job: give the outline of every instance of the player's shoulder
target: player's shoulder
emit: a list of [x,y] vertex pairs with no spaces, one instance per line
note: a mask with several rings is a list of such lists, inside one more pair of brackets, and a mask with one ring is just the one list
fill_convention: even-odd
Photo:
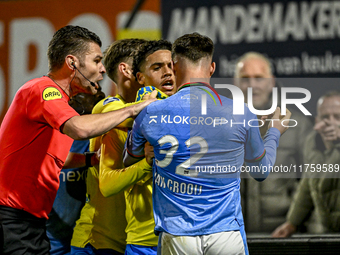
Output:
[[29,97],[39,97],[41,100],[48,101],[57,99],[61,99],[65,97],[65,94],[59,86],[48,77],[46,76],[42,76],[44,77],[35,78],[27,82],[19,89],[18,94],[26,94],[28,98]]
[[119,96],[108,96],[97,103],[92,112],[95,113],[100,113],[112,111],[122,108],[125,104],[125,102],[123,102]]
[[[238,115],[244,115],[251,114],[251,112],[248,106],[248,104],[243,101],[243,97],[241,100],[240,98],[234,99],[221,95],[220,94],[221,103],[222,107],[229,108],[227,109],[232,109],[232,113],[237,112]],[[240,109],[244,108],[243,109],[243,110]]]
[[163,107],[163,108],[167,106],[171,102],[170,98],[172,97],[169,97],[165,99],[158,99],[155,101],[151,103],[147,106],[145,108],[146,112],[148,112],[152,111],[157,110]]
[[230,98],[219,94],[219,96],[223,105],[224,102],[224,104],[228,104],[229,105],[233,104],[233,99]]
[[158,100],[146,106],[137,116],[135,120],[135,123],[139,123],[141,124],[147,122],[150,117],[150,116],[157,115],[162,111],[162,109],[164,110],[167,105],[167,104],[163,102],[168,99],[168,98],[166,99]]
[[102,103],[104,106],[112,103],[115,102],[115,104],[119,103],[123,103],[121,99],[117,96],[109,96],[107,97],[103,99],[102,98]]

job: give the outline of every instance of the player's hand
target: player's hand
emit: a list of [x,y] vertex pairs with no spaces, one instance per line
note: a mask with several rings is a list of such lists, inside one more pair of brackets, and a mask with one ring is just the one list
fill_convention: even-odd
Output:
[[144,149],[145,155],[146,160],[149,165],[152,166],[153,164],[154,153],[154,149],[149,142],[146,142],[145,145]]
[[158,94],[157,90],[155,90],[150,93],[145,94],[142,99],[143,100],[145,100],[152,99],[157,97],[157,92]]
[[[291,112],[287,109],[286,110],[286,115],[280,115],[280,107],[277,107],[275,111],[270,125],[272,126],[270,127],[274,127],[276,128],[280,131],[281,135],[288,130],[288,126],[289,122],[288,120],[289,120],[291,116]],[[283,123],[284,125],[281,124]]]
[[263,137],[271,126],[269,122],[266,120],[272,119],[275,112],[271,113],[273,114],[265,115],[258,115],[257,118],[262,121],[259,121],[260,129],[259,127],[260,131],[261,137]]
[[143,101],[142,101],[139,103],[132,106],[131,106],[133,111],[131,115],[133,115],[130,117],[135,117],[148,105],[153,102],[157,100],[156,98],[150,98],[150,99]]
[[283,238],[291,236],[292,234],[296,232],[296,226],[288,222],[286,222],[284,223],[275,229],[271,235],[272,237],[279,238]]

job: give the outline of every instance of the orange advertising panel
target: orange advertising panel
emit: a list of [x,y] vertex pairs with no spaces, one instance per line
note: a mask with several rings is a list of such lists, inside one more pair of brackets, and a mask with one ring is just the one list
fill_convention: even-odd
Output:
[[[115,40],[130,37],[142,37],[148,39],[156,39],[161,37],[161,31],[160,5],[159,0],[145,0],[136,16],[133,20],[129,29],[125,29],[125,26],[137,1],[138,0],[99,0],[95,1],[89,0],[27,0],[15,1],[0,1],[0,118],[0,123],[3,118],[17,90],[27,81],[33,78],[41,76],[48,73],[48,64],[46,55],[48,44],[55,31],[68,24],[83,26],[98,34],[101,39],[103,44],[102,51]],[[106,77],[102,83],[103,89],[106,94],[110,93],[112,89],[112,82]]]

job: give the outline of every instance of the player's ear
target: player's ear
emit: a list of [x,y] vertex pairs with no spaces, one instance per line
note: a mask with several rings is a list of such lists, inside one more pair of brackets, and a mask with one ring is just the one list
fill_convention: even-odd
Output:
[[141,72],[137,72],[136,76],[138,76],[136,78],[138,83],[142,85],[146,84],[145,83],[145,77]]
[[177,67],[177,63],[176,65],[175,63],[172,59],[172,67],[174,75],[176,76]]
[[76,58],[75,56],[71,55],[67,55],[65,58],[65,62],[69,69],[74,70],[75,70]]
[[216,63],[214,62],[212,62],[210,68],[210,75],[211,77],[214,73],[216,68]]
[[124,63],[125,62],[121,62],[118,66],[118,68],[119,72],[120,72],[125,76],[130,79],[131,79],[133,75],[132,72],[132,71],[128,64]]

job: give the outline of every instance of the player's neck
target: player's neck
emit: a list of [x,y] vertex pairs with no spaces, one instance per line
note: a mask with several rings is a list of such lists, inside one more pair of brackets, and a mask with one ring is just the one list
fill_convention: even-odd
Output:
[[203,65],[191,65],[187,64],[182,66],[182,69],[179,69],[177,74],[176,81],[178,85],[186,83],[197,82],[204,82],[209,83],[211,75],[207,66]]
[[178,79],[176,79],[176,82],[179,86],[183,84],[194,83],[201,82],[205,83],[209,83],[210,81],[210,75],[208,78],[207,76],[200,73],[198,74],[192,73],[190,74],[184,76],[186,77],[178,77]]
[[130,103],[135,101],[136,95],[137,92],[140,87],[140,86],[138,83],[134,84],[134,82],[128,81],[128,80],[123,83],[124,84],[118,85],[118,94],[123,98],[126,103]]

